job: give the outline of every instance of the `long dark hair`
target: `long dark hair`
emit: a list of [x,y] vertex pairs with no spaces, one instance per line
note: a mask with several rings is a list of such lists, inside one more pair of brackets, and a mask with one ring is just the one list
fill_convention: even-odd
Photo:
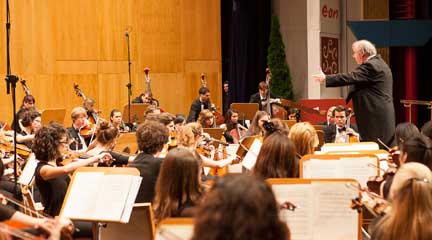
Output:
[[290,232],[286,224],[279,219],[279,209],[273,192],[270,186],[262,179],[254,176],[242,175],[228,175],[221,178],[217,179],[212,189],[206,196],[199,208],[196,215],[195,220],[194,232],[192,240],[217,240],[221,239],[242,240],[290,240]]
[[157,223],[164,219],[164,218],[176,216],[180,214],[179,210],[186,204],[196,204],[202,195],[202,189],[200,179],[201,160],[196,153],[184,148],[173,148],[162,162],[156,185],[156,193],[154,201],[155,222]]
[[260,151],[257,157],[256,163],[252,171],[254,175],[259,176],[265,178],[291,178],[298,177],[298,172],[299,168],[297,163],[295,160],[295,154],[296,152],[294,144],[290,139],[289,140],[286,133],[275,132],[265,139]]

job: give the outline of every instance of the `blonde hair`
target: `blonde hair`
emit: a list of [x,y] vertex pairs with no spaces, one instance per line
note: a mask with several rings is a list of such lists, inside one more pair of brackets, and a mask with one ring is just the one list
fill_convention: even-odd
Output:
[[189,123],[182,127],[179,138],[178,137],[179,145],[180,145],[184,147],[192,147],[196,142],[196,137],[202,134],[202,128],[200,124],[195,122],[191,122],[193,123]]
[[206,124],[206,120],[214,118],[213,119],[213,123],[215,123],[215,118],[213,114],[210,110],[206,109],[203,109],[200,113],[197,122],[201,124],[202,127],[209,128],[214,126],[209,126]]
[[302,156],[313,153],[316,146],[318,146],[319,142],[318,137],[316,131],[312,125],[308,122],[301,122],[294,125],[293,125],[289,131],[288,137],[293,141],[296,148],[297,154],[301,155]]
[[74,121],[80,117],[87,117],[87,111],[82,107],[76,107],[72,109],[71,113],[71,117],[72,121]]
[[373,239],[387,240],[396,239],[410,239],[423,240],[430,239],[432,235],[432,228],[425,223],[432,222],[432,173],[425,165],[413,162],[404,164],[400,167],[395,176],[390,191],[390,197],[392,204],[392,210],[383,217],[372,230]]

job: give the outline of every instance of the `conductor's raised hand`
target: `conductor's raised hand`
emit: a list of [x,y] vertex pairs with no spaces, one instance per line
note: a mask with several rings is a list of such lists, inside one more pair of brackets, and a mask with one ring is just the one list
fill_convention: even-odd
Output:
[[320,73],[313,75],[312,76],[313,79],[318,82],[322,84],[323,83],[325,82],[325,77],[326,77],[323,71],[321,70],[323,69],[320,69]]

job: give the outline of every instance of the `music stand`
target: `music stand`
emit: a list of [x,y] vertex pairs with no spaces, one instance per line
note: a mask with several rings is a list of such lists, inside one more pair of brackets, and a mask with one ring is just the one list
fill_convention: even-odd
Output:
[[[203,132],[208,133],[212,139],[221,140],[224,129],[220,128],[203,128]],[[216,147],[218,147],[219,143],[215,142],[213,142],[213,145]]]
[[46,109],[42,111],[41,116],[42,124],[45,125],[46,125],[51,122],[55,122],[63,125],[66,113],[66,109],[62,108],[56,108],[54,109]]
[[[150,104],[144,103],[139,103],[137,104],[131,104],[130,107],[131,121],[141,123],[139,122],[144,122],[145,119],[144,114],[146,111],[149,105]],[[128,122],[129,121],[128,108],[128,104],[126,104],[123,109],[123,113],[122,118],[124,122]]]
[[244,120],[252,120],[259,109],[259,104],[257,103],[232,103],[230,106],[231,109],[233,109],[237,110],[239,115],[239,119]]

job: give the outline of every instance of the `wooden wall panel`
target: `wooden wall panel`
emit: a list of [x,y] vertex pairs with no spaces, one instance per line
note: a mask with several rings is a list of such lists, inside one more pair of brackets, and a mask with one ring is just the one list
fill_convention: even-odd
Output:
[[[48,0],[40,1],[16,0],[11,2],[12,37],[11,50],[12,73],[25,78],[36,99],[36,104],[39,109],[64,107],[67,111],[65,125],[70,125],[70,112],[73,107],[82,105],[82,100],[74,94],[73,83],[77,82],[87,96],[96,100],[96,107],[102,110],[102,117],[108,118],[110,110],[114,108],[122,108],[127,102],[128,67],[127,60],[127,45],[124,33],[127,29],[130,33],[132,85],[133,98],[145,90],[144,67],[151,67],[152,90],[164,109],[170,112],[188,114],[190,103],[198,96],[197,91],[201,84],[199,80],[201,72],[205,72],[212,95],[212,102],[221,105],[221,54],[220,31],[220,0],[74,0]],[[0,120],[12,121],[11,97],[5,95],[5,83],[0,81]],[[5,45],[5,29],[0,27],[0,56],[6,56]],[[18,108],[24,94],[19,84],[17,90]],[[0,4],[0,18],[5,19],[5,6]],[[6,66],[5,58],[0,57],[0,65]],[[5,75],[5,67],[0,69],[0,75]]]

